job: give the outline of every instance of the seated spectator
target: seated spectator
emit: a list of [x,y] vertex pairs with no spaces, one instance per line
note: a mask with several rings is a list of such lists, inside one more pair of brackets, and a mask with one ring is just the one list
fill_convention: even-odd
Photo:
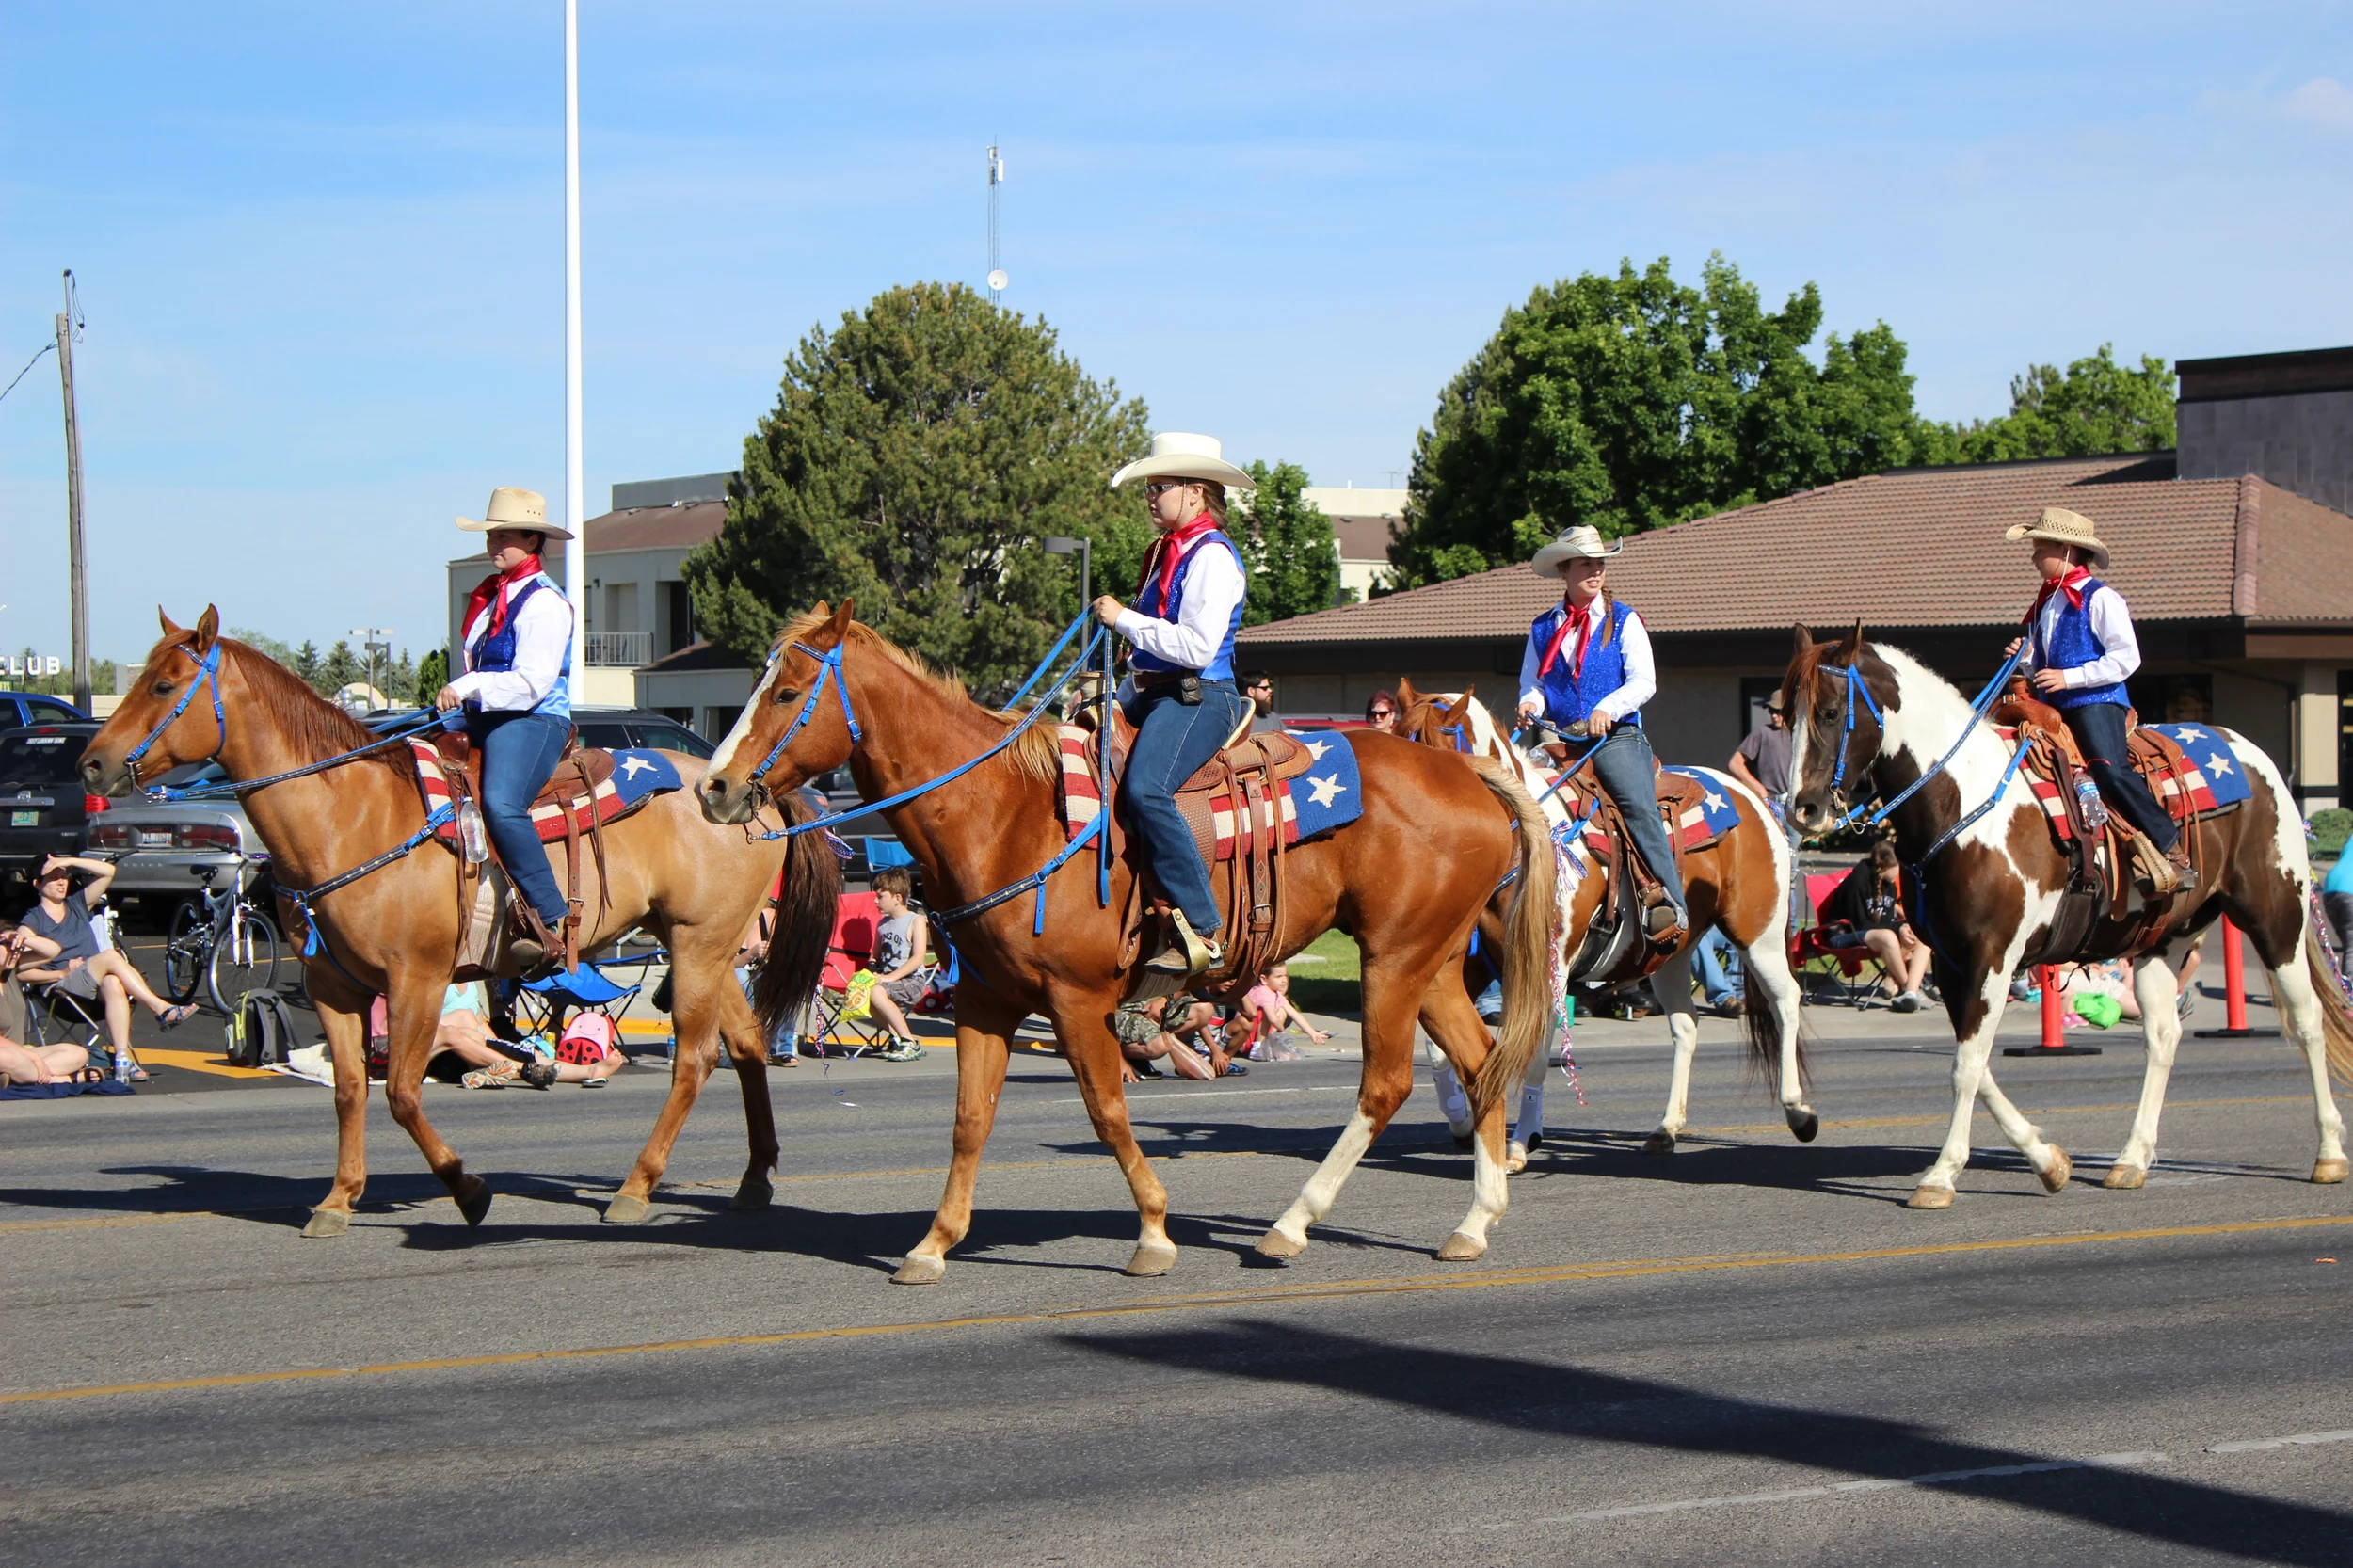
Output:
[[1365,716],[1366,722],[1369,728],[1388,733],[1396,733],[1400,718],[1398,704],[1393,694],[1386,691],[1376,691],[1368,701]]
[[1113,1029],[1123,1047],[1123,1082],[1136,1082],[1144,1076],[1136,1067],[1165,1058],[1180,1077],[1205,1080],[1225,1076],[1243,1076],[1247,1070],[1230,1059],[1222,1041],[1218,1011],[1208,1002],[1180,994],[1123,1004],[1113,1015]]
[[[758,967],[765,958],[775,936],[776,912],[773,901],[763,901],[739,945],[735,967],[736,978],[747,1000],[753,999]],[[794,1011],[780,1018],[767,1044],[767,1065],[792,1068],[799,1066],[797,1048],[800,1015]]]
[[1744,992],[1744,959],[1721,930],[1711,924],[1695,946],[1695,972],[1701,985],[1705,1005],[1726,1016],[1736,1016],[1742,1011]]
[[[37,903],[23,923],[58,947],[56,954],[39,968],[23,968],[19,978],[31,984],[57,984],[68,996],[103,1001],[108,1033],[116,1053],[130,1057],[129,1082],[146,1083],[150,1077],[130,1046],[131,1007],[134,1000],[155,1015],[166,1032],[176,1028],[197,1011],[193,1005],[171,1005],[157,995],[125,955],[103,944],[90,915],[102,904],[116,870],[110,862],[84,857],[47,856],[36,879]],[[76,893],[72,886],[76,872],[88,873],[88,882]]]
[[22,1041],[31,1036],[28,1005],[16,973],[21,968],[56,957],[58,945],[20,925],[12,925],[0,934],[0,1037]]
[[40,1084],[79,1080],[94,1076],[103,1078],[103,1072],[89,1065],[88,1053],[82,1047],[69,1043],[47,1046],[30,1047],[0,1034],[0,1083]]
[[1295,1023],[1311,1041],[1320,1045],[1328,1043],[1331,1035],[1318,1029],[1289,1005],[1288,999],[1289,978],[1287,966],[1278,963],[1246,992],[1228,1028],[1228,1045],[1238,1030],[1253,1040],[1247,1057],[1254,1061],[1296,1060],[1299,1056],[1294,1048],[1289,1056],[1279,1055],[1273,1037]]
[[1902,909],[1899,861],[1893,845],[1881,840],[1821,903],[1821,922],[1841,927],[1824,939],[1831,950],[1865,949],[1881,962],[1897,992],[1890,1006],[1898,1013],[1917,1011],[1923,1004],[1922,986],[1931,960],[1930,951],[1909,927]]
[[925,1053],[907,1022],[905,1011],[919,1005],[930,988],[937,968],[929,961],[927,921],[909,905],[913,879],[904,866],[888,866],[874,872],[872,885],[879,918],[872,969],[876,978],[867,1003],[871,1014],[891,1034],[891,1045],[878,1054],[882,1060],[896,1062],[920,1060]]
[[553,1059],[528,1046],[509,1045],[493,1037],[488,1021],[489,1001],[484,982],[453,983],[446,990],[433,1047],[435,1057],[448,1052],[469,1067],[459,1081],[471,1089],[502,1089],[516,1083],[545,1090],[559,1082],[577,1082],[588,1087],[601,1087],[626,1064],[608,1016],[597,1009],[585,1009],[574,1016],[562,1039],[555,1044]]

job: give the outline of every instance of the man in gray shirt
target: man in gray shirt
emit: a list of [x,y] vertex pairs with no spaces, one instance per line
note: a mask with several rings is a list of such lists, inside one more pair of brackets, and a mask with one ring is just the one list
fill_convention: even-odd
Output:
[[1752,730],[1728,761],[1728,771],[1739,781],[1761,793],[1779,815],[1788,788],[1792,743],[1777,696],[1766,704],[1767,722]]

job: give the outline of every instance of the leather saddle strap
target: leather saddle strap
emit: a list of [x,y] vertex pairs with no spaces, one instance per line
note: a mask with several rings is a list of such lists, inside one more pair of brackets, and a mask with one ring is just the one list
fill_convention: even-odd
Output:
[[592,781],[584,751],[574,755],[584,793],[584,809],[587,812],[589,837],[598,873],[600,903],[599,923],[600,928],[610,910],[609,871],[602,834],[601,816],[596,797],[596,784]]

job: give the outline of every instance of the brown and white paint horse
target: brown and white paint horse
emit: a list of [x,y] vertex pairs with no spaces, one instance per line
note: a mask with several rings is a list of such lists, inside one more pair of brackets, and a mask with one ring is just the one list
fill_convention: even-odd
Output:
[[[1843,750],[1845,781],[1869,780],[1891,801],[1961,743],[1950,762],[1892,813],[1897,852],[1913,867],[1945,833],[2000,791],[1994,804],[1923,867],[1911,911],[1914,928],[1934,944],[1936,975],[1959,1041],[1953,1072],[1954,1106],[1946,1141],[1909,1200],[1913,1208],[1945,1208],[1968,1155],[1973,1102],[1980,1098],[2052,1193],[2067,1184],[2073,1160],[2022,1115],[1996,1085],[1988,1064],[2012,974],[2037,952],[2057,912],[2069,870],[2025,778],[2005,774],[2012,750],[1986,723],[1970,729],[1971,707],[1957,689],[1899,648],[1865,642],[1860,624],[1842,641],[1820,645],[1801,626],[1782,693],[1793,723],[1792,822],[1801,832],[1820,833],[1845,810],[1847,784],[1833,788]],[[2311,1077],[2318,1135],[2314,1182],[2346,1180],[2343,1120],[2330,1096],[2329,1070],[2353,1074],[2353,1016],[2326,969],[2309,925],[2311,878],[2301,824],[2287,787],[2270,759],[2243,737],[2223,729],[2253,792],[2247,803],[2190,826],[2201,880],[2170,938],[2137,962],[2135,985],[2148,1046],[2144,1085],[2130,1133],[2103,1185],[2137,1189],[2156,1156],[2157,1125],[2180,1032],[2177,966],[2207,924],[2226,914],[2248,935],[2270,976],[2285,1034],[2303,1050]],[[2116,957],[2125,950],[2123,923],[2105,920],[2089,933],[2080,958]],[[1872,700],[1849,712],[1852,679],[1867,685]]]
[[[751,1149],[734,1207],[765,1208],[779,1150],[766,1085],[764,1039],[731,969],[738,943],[780,868],[786,871],[770,965],[778,984],[813,990],[839,898],[840,865],[818,837],[762,841],[705,823],[690,792],[680,789],[602,828],[609,880],[602,899],[588,886],[581,949],[592,952],[641,926],[657,934],[671,952],[677,1050],[670,1092],[640,1158],[603,1215],[612,1222],[643,1220],[674,1143],[725,1043],[739,1073]],[[336,1179],[303,1232],[318,1238],[344,1233],[365,1185],[365,1022],[374,993],[385,996],[392,1044],[385,1100],[472,1225],[484,1219],[493,1194],[427,1123],[419,1095],[461,935],[458,856],[430,842],[322,898],[316,906],[324,952],[307,962],[306,980],[333,1055],[339,1141]],[[120,795],[177,764],[216,758],[232,779],[264,778],[368,745],[378,738],[258,650],[217,634],[218,614],[209,606],[193,630],[162,617],[163,634],[117,711],[85,748],[80,773],[92,792]],[[426,822],[410,749],[401,744],[242,795],[282,887],[312,888],[404,843]],[[220,723],[209,692],[188,689],[216,649]],[[152,731],[154,743],[134,771],[123,760]],[[682,780],[694,776],[697,760],[672,752]]]
[[[1777,1069],[1779,1096],[1790,1131],[1803,1143],[1818,1134],[1818,1117],[1806,1100],[1800,990],[1788,962],[1785,909],[1792,862],[1789,841],[1766,801],[1737,780],[1714,770],[1696,769],[1737,804],[1741,823],[1711,845],[1687,855],[1684,869],[1695,934],[1712,922],[1743,952],[1746,976],[1744,1013],[1752,1061]],[[1472,692],[1424,694],[1400,681],[1401,732],[1439,748],[1488,759],[1511,770],[1554,824],[1564,826],[1571,821],[1564,792],[1546,792],[1549,781],[1505,735]],[[1657,1128],[1644,1145],[1645,1153],[1672,1154],[1687,1123],[1689,1078],[1698,1038],[1690,979],[1692,945],[1688,942],[1655,972],[1652,984],[1669,1021],[1673,1055],[1667,1106]],[[1557,917],[1564,940],[1563,964],[1578,951],[1603,894],[1602,877],[1556,880]],[[1529,1082],[1538,1082],[1550,1054],[1547,1050],[1529,1064]]]
[[[1552,858],[1544,821],[1524,792],[1498,768],[1476,772],[1396,736],[1351,731],[1363,791],[1359,819],[1283,852],[1278,962],[1336,924],[1353,933],[1364,950],[1363,1068],[1355,1114],[1289,1210],[1260,1238],[1258,1252],[1280,1260],[1299,1256],[1352,1170],[1411,1091],[1417,1018],[1469,1078],[1488,1057],[1490,1039],[1461,983],[1461,959],[1488,896],[1514,869],[1534,896],[1515,902],[1504,938],[1508,1038],[1524,1036],[1511,1071],[1515,1077],[1543,1035]],[[1109,909],[1099,906],[1094,854],[1064,863],[1043,886],[958,922],[951,932],[964,967],[956,996],[958,1098],[951,1170],[934,1224],[894,1277],[902,1284],[936,1283],[970,1225],[976,1173],[1007,1070],[1012,1032],[1032,1011],[1048,1017],[1066,1053],[1094,1127],[1125,1173],[1142,1222],[1128,1273],[1162,1274],[1177,1258],[1165,1228],[1166,1192],[1129,1128],[1112,1015],[1144,975],[1122,965],[1122,916],[1132,883],[1126,859],[1113,862]],[[854,619],[849,601],[836,612],[822,604],[783,630],[754,693],[696,785],[706,813],[716,823],[743,822],[768,797],[847,762],[861,797],[873,802],[937,778],[1005,740],[1014,717],[975,704],[961,687]],[[1031,728],[985,764],[884,813],[921,870],[927,894],[941,910],[985,898],[1032,876],[1064,847],[1057,746],[1050,728]],[[1480,1121],[1471,1210],[1438,1250],[1444,1260],[1478,1258],[1506,1204],[1499,1109]],[[765,1017],[800,1000],[762,984],[756,996]],[[1041,895],[1046,934],[1032,935]]]

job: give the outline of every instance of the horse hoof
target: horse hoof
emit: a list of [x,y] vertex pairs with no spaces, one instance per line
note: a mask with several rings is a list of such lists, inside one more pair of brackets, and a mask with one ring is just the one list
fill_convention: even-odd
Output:
[[1455,1147],[1459,1150],[1467,1150],[1471,1148],[1474,1139],[1474,1133],[1454,1131],[1449,1130]]
[[2144,1185],[2147,1175],[2145,1168],[2119,1162],[2111,1165],[2102,1181],[2102,1187],[2112,1190],[2138,1190]]
[[480,1177],[466,1177],[468,1185],[464,1192],[454,1195],[458,1208],[469,1226],[478,1226],[487,1215],[493,1194],[486,1183]]
[[[317,1239],[343,1236],[350,1229],[351,1216],[347,1210],[327,1208],[320,1208],[313,1210],[301,1234],[305,1239]],[[2343,1179],[2342,1174],[2335,1179]]]
[[1271,1259],[1288,1261],[1303,1254],[1306,1246],[1305,1240],[1294,1240],[1278,1230],[1271,1228],[1260,1240],[1255,1248],[1258,1255]]
[[1922,1210],[1945,1209],[1950,1208],[1954,1201],[1954,1191],[1949,1187],[1924,1184],[1916,1188],[1907,1201],[1907,1208]]
[[2055,1194],[2063,1190],[2070,1180],[2073,1166],[2072,1158],[2057,1145],[2051,1145],[2052,1159],[2048,1168],[2037,1174],[2046,1192]]
[[1817,1114],[1810,1110],[1800,1113],[1789,1113],[1787,1117],[1790,1131],[1799,1142],[1809,1144],[1817,1137],[1820,1126]]
[[756,1210],[769,1208],[773,1200],[773,1186],[765,1177],[746,1176],[730,1201],[730,1208],[739,1210]]
[[2348,1160],[2339,1159],[2316,1160],[2312,1178],[2314,1183],[2325,1184],[2345,1183],[2348,1177]]
[[634,1194],[624,1192],[616,1195],[602,1215],[603,1223],[618,1224],[632,1224],[642,1223],[650,1216],[650,1205],[647,1198]]
[[1177,1253],[1174,1247],[1139,1243],[1124,1272],[1130,1277],[1144,1278],[1160,1276],[1170,1272],[1177,1261]]
[[1437,1260],[1450,1262],[1463,1262],[1475,1260],[1482,1256],[1487,1248],[1487,1243],[1458,1230],[1450,1235],[1436,1252]]
[[1641,1148],[1641,1154],[1657,1156],[1672,1155],[1676,1152],[1676,1135],[1671,1132],[1660,1130],[1653,1133]]
[[945,1258],[919,1254],[910,1254],[904,1259],[901,1267],[891,1277],[892,1283],[904,1285],[927,1285],[938,1283],[945,1275]]
[[1515,1140],[1508,1144],[1503,1165],[1507,1174],[1517,1174],[1525,1170],[1529,1161],[1528,1148]]

